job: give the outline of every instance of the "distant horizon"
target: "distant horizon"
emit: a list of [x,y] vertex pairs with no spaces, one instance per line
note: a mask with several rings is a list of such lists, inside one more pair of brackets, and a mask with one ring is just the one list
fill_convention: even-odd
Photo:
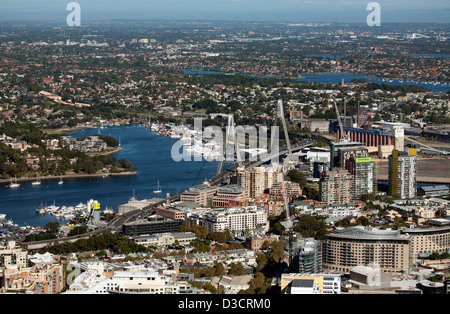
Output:
[[[358,25],[367,26],[367,22],[353,21],[311,21],[289,20],[258,20],[224,19],[202,18],[141,18],[119,17],[114,18],[92,19],[84,18],[82,21],[86,24],[104,23],[113,22],[156,22],[160,21],[167,22],[198,22],[237,23],[286,24],[319,24],[342,25]],[[59,24],[66,25],[66,20],[61,20],[59,17],[54,19],[12,19],[4,20],[0,19],[0,24],[12,24],[16,23],[39,24]],[[380,25],[406,25],[410,24],[423,25],[443,25],[450,24],[450,21],[385,21]]]
[[[367,16],[370,12],[365,8],[372,0],[261,0],[129,0],[126,4],[118,0],[77,0],[81,7],[81,20],[87,22],[96,22],[112,20],[197,20],[241,22],[276,22],[299,23],[366,23]],[[418,0],[377,0],[381,7],[381,23],[433,23],[446,24],[450,22],[450,0],[429,0],[425,2]],[[44,21],[65,23],[67,15],[71,12],[65,9],[72,0],[40,0],[38,4],[33,0],[2,0],[0,4],[0,22],[26,21],[35,22],[40,22]]]

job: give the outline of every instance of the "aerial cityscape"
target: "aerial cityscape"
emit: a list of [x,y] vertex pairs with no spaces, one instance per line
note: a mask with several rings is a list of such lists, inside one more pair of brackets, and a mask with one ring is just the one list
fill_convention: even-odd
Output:
[[[106,10],[81,0],[39,10],[31,1],[24,1],[22,14],[18,4],[6,1],[0,14],[0,294],[160,294],[183,295],[174,306],[179,309],[271,309],[270,297],[305,294],[450,294],[450,43],[449,5],[433,0],[427,8],[413,0],[401,16],[401,8],[383,1],[367,3],[323,15],[308,1],[307,9],[315,14],[294,16],[287,1],[263,1],[252,17],[251,1],[211,1],[211,7],[201,9],[203,1],[193,2],[191,9],[174,0],[174,8],[155,6],[156,16],[143,17],[146,7],[139,13],[139,1],[132,1],[120,17],[121,6],[114,0]],[[246,296],[245,302],[208,303],[208,296]],[[332,2],[319,0],[318,7]]]

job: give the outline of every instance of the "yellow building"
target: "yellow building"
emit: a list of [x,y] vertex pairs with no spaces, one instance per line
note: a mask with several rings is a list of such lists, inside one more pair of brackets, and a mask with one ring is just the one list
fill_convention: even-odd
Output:
[[388,185],[388,195],[397,195],[402,198],[414,198],[416,195],[416,184],[417,162],[417,150],[410,148],[407,152],[394,149],[391,156],[389,156]]
[[281,275],[281,290],[282,294],[340,294],[340,290],[341,282],[340,275],[336,274],[308,274],[290,273],[286,273]]

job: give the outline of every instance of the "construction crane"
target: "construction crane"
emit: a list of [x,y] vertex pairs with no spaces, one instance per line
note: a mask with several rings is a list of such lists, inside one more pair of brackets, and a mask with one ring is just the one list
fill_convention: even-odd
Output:
[[[340,130],[341,135],[339,139],[338,138],[339,142],[350,142],[349,136],[344,133],[343,126],[339,112],[336,101],[334,100],[333,100],[335,107],[337,118]],[[345,98],[344,101],[345,103]],[[345,104],[344,105],[345,107]]]

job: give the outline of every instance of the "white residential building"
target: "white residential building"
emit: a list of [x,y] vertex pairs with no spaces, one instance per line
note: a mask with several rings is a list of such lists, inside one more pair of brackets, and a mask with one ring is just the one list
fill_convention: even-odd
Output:
[[281,275],[281,287],[282,293],[287,294],[341,294],[341,278],[339,274],[312,274],[290,273],[286,273]]
[[209,232],[223,232],[227,230],[233,231],[237,234],[244,234],[247,232],[254,233],[263,232],[263,233],[267,232],[269,226],[266,212],[262,209],[258,209],[257,206],[248,206],[246,207],[235,207],[231,208],[217,209],[206,211],[200,214],[192,214],[189,218],[192,224],[198,224],[206,226]]
[[120,285],[113,290],[110,290],[111,293],[135,293],[158,294],[179,294],[190,293],[191,289],[191,285],[186,281],[172,281],[170,275],[162,275],[150,268],[149,270],[137,271],[117,271],[113,273],[112,279],[118,282]]
[[303,214],[327,216],[331,218],[336,217],[349,216],[360,217],[361,215],[362,209],[361,205],[357,204],[342,204],[320,205],[316,205],[308,204],[310,205],[298,206],[299,205],[293,207],[299,212],[299,214]]
[[194,232],[180,232],[178,233],[161,233],[149,235],[145,235],[130,237],[133,241],[141,245],[148,246],[160,246],[171,245],[177,242],[182,245],[188,245],[191,241],[195,240],[196,236]]
[[[87,269],[76,277],[69,286],[69,290],[65,294],[131,294],[139,293],[152,294],[179,294],[192,293],[193,289],[187,281],[180,281],[172,280],[171,272],[163,271],[162,273],[157,271],[153,268],[149,268],[135,267],[128,270],[112,271],[105,271],[106,263],[91,263],[87,265]],[[86,268],[79,264],[80,267],[76,269]],[[69,273],[69,279],[71,280]]]
[[253,275],[233,276],[229,276],[225,275],[223,276],[216,276],[211,280],[211,284],[215,287],[223,286],[225,289],[225,294],[237,294],[241,290],[245,290],[250,288],[250,282],[253,278]]
[[4,268],[9,266],[26,267],[27,265],[27,251],[17,246],[15,241],[7,241],[5,245],[0,245],[0,268]]

